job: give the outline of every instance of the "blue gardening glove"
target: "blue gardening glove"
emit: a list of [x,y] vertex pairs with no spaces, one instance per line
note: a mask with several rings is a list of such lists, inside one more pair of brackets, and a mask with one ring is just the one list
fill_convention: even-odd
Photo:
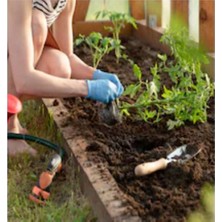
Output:
[[87,98],[98,101],[104,103],[109,103],[117,98],[118,96],[117,86],[112,82],[106,79],[103,79],[99,80],[86,80],[88,88],[88,95],[85,97]]
[[112,82],[117,86],[117,97],[118,97],[123,93],[124,89],[119,79],[116,74],[113,74],[105,72],[102,71],[97,69],[98,70],[94,71],[93,76],[93,80],[104,79],[110,80]]

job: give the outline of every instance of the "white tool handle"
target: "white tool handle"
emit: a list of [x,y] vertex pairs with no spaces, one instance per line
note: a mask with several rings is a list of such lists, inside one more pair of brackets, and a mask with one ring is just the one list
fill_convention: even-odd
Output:
[[162,158],[156,161],[143,163],[139,165],[136,166],[134,171],[136,176],[142,176],[147,175],[159,170],[164,169],[166,168],[169,162],[170,161],[164,158]]

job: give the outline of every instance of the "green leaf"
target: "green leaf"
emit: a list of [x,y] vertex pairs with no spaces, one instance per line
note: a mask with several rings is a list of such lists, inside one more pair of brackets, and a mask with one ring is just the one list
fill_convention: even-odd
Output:
[[184,122],[180,120],[168,120],[167,122],[168,130],[171,130],[184,124]]
[[137,92],[140,90],[141,86],[140,85],[136,85],[132,84],[128,86],[123,93],[124,96],[129,95],[131,99],[132,98],[137,94]]
[[156,76],[158,71],[158,66],[156,62],[155,65],[155,66],[150,68],[151,74],[154,76]]
[[129,109],[123,108],[125,109],[121,109],[121,114],[123,115],[130,116],[130,114],[128,110]]
[[75,43],[76,46],[78,46],[84,42],[84,40],[85,42],[84,37],[80,37],[76,39],[74,43]]
[[104,29],[112,33],[113,31],[114,33],[114,28],[112,27],[104,26]]
[[158,54],[157,57],[163,61],[165,63],[167,60],[167,55],[166,54],[160,55],[162,54]]
[[142,73],[140,67],[136,64],[134,64],[133,67],[133,72],[136,78],[140,81],[142,77]]
[[149,120],[150,119],[151,119],[155,117],[156,113],[155,109],[154,111],[147,111],[146,114]]
[[164,91],[162,95],[163,98],[167,99],[168,98],[172,98],[173,94],[173,92],[172,91],[167,89],[165,85],[163,87],[163,91]]
[[141,105],[145,107],[148,105],[146,104],[150,102],[149,93],[147,91],[143,91],[139,96],[136,101],[136,104],[141,106]]

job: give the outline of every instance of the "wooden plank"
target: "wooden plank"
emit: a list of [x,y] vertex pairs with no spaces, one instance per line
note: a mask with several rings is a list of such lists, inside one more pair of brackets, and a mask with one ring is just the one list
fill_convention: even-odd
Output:
[[215,1],[213,0],[200,0],[199,13],[199,42],[201,46],[205,48],[208,52],[214,52],[215,50]]
[[171,19],[175,19],[180,21],[185,24],[184,25],[188,27],[188,19],[189,17],[188,18],[189,7],[188,9],[189,1],[187,0],[171,0]]
[[[162,0],[146,0],[146,13],[145,11],[146,15],[147,25],[149,25],[151,21],[151,24],[154,23],[156,23],[156,27],[161,27],[162,21],[161,22],[162,18]],[[152,22],[151,20],[153,20],[154,20],[155,18],[156,22]],[[152,25],[150,26],[153,27]]]
[[73,157],[74,162],[74,166],[76,170],[80,182],[81,190],[88,200],[93,210],[98,222],[124,222],[122,221],[131,222],[140,222],[143,220],[138,216],[133,216],[133,207],[129,205],[125,194],[119,189],[118,185],[113,177],[105,165],[101,163],[100,166],[96,166],[93,161],[88,158],[86,150],[90,142],[79,134],[80,130],[79,125],[75,126],[71,124],[66,124],[70,117],[70,115],[66,107],[65,107],[60,99],[57,99],[58,105],[55,106],[53,105],[54,99],[42,99],[43,103],[47,111],[52,114],[55,123],[58,129],[61,133],[62,139],[65,145],[65,149],[68,154]]
[[155,49],[159,50],[167,54],[170,54],[170,49],[164,44],[160,43],[160,39],[164,31],[161,27],[157,28],[151,28],[147,26],[141,22],[140,22],[138,23],[137,24],[138,28],[137,30],[133,30],[133,34],[135,38]]
[[140,20],[145,19],[145,13],[144,9],[145,10],[144,6],[145,6],[144,0],[129,0],[129,5],[131,17],[132,15],[135,19]]
[[[99,32],[103,35],[106,36],[110,34],[107,30],[104,29],[105,26],[112,26],[112,23],[109,21],[78,21],[80,22],[73,23],[73,27],[74,37],[77,37],[79,34],[88,35],[92,32]],[[122,35],[120,36],[130,36],[132,33],[132,26],[128,24],[126,24],[125,28],[123,28],[120,34]]]
[[75,23],[77,21],[84,21],[87,14],[90,1],[91,0],[76,0],[75,13],[74,11],[73,19],[73,23]]

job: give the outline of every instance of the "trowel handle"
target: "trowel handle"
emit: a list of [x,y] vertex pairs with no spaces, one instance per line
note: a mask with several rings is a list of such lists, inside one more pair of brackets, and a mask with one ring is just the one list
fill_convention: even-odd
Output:
[[136,166],[134,171],[136,176],[144,176],[152,173],[159,170],[164,169],[167,167],[169,161],[167,159],[163,158],[160,159],[156,161],[143,163],[139,165]]

